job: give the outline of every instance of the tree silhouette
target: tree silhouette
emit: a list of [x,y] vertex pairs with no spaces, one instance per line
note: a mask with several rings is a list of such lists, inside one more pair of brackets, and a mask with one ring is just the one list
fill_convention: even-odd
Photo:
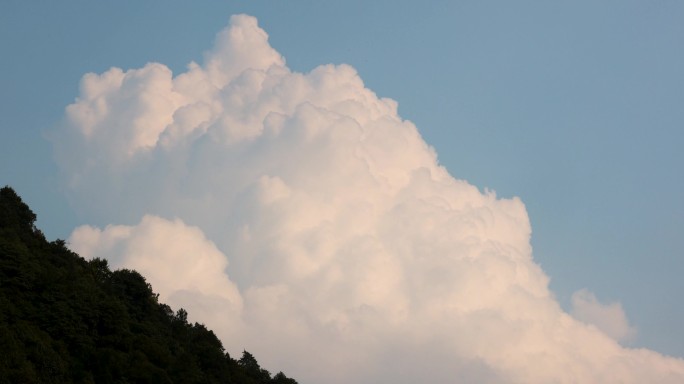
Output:
[[201,324],[187,322],[188,312],[181,308],[175,314],[168,305],[160,303],[150,284],[136,271],[126,269],[111,271],[106,260],[97,258],[87,261],[67,249],[64,240],[49,242],[35,226],[36,216],[11,188],[3,187],[0,192],[0,383],[228,383],[243,384],[266,383],[297,383],[280,373],[271,378],[269,372],[260,367],[254,356],[245,351],[238,362],[229,356],[214,333]]

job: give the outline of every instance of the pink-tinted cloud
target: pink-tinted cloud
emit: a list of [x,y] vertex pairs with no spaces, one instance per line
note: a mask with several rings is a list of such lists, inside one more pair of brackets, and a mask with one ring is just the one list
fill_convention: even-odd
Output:
[[548,278],[533,259],[530,243],[531,229],[524,204],[518,199],[500,199],[448,174],[412,123],[399,117],[395,101],[376,97],[350,66],[323,65],[307,73],[291,72],[252,16],[231,17],[231,25],[221,33],[202,65],[192,63],[186,72],[174,76],[163,64],[150,64],[139,70],[112,70],[83,77],[81,94],[67,110],[67,123],[53,136],[67,191],[84,218],[99,223],[129,223],[102,228],[78,227],[69,240],[73,248],[91,256],[103,255],[117,266],[140,269],[169,302],[196,306],[190,312],[218,332],[230,351],[252,350],[266,366],[287,372],[304,383],[449,382],[541,383],[676,382],[684,381],[684,362],[649,351],[624,348],[598,328],[565,314],[548,289]]

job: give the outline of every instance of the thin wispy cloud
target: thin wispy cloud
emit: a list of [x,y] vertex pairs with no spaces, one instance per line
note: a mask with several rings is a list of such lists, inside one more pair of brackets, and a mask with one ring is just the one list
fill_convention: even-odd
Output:
[[571,314],[577,319],[593,325],[597,327],[605,333],[618,341],[631,341],[636,335],[637,329],[630,325],[626,315],[620,303],[614,303],[604,304],[598,301],[593,293],[585,289],[573,293],[572,299],[572,309]]

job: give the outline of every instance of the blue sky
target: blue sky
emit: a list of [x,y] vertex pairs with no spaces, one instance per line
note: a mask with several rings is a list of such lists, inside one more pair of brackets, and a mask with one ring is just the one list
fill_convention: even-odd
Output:
[[232,14],[245,13],[255,16],[291,69],[306,72],[324,63],[348,63],[356,69],[368,88],[399,103],[399,115],[413,122],[452,175],[504,197],[519,196],[525,204],[532,223],[534,258],[551,278],[551,287],[562,305],[569,306],[571,293],[586,287],[604,302],[620,301],[631,323],[639,329],[634,345],[684,357],[684,310],[681,305],[684,265],[684,178],[679,173],[684,161],[684,3],[665,1],[491,2],[358,2],[212,1],[199,4],[181,1],[97,3],[84,1],[44,2],[6,1],[0,5],[0,154],[0,183],[12,185],[39,215],[38,224],[50,238],[67,238],[74,227],[85,224],[64,198],[50,144],[44,136],[63,119],[64,109],[77,96],[80,78],[87,72],[101,73],[113,66],[129,69],[155,60],[180,73],[191,60],[199,60]]

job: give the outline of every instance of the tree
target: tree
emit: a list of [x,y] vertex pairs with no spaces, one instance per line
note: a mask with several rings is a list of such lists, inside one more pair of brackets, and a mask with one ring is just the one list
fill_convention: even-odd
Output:
[[269,383],[271,379],[270,373],[266,370],[261,368],[257,361],[252,354],[243,349],[243,354],[241,358],[237,363],[244,369],[248,376],[254,379],[260,383]]
[[135,271],[126,269],[111,271],[106,260],[97,258],[87,261],[69,250],[63,240],[48,241],[34,225],[36,216],[11,188],[0,188],[0,352],[0,383],[185,383],[232,383],[236,384],[279,383],[297,383],[280,373],[272,379],[268,371],[260,367],[254,356],[245,351],[239,361],[231,359],[214,333],[201,324],[187,324],[188,312],[182,308],[175,312],[167,305],[158,302],[158,296],[142,275]]
[[278,372],[273,378],[270,383],[277,384],[298,384],[296,383],[298,382],[291,378],[289,378],[282,372]]

